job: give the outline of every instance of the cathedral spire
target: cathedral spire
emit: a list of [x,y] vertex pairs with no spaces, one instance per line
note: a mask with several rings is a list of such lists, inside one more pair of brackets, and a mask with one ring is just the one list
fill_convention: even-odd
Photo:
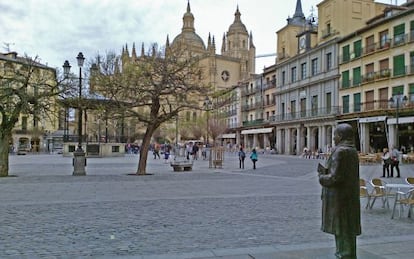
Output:
[[183,23],[182,32],[188,31],[189,32],[195,32],[194,23],[194,17],[192,13],[191,12],[190,4],[189,0],[188,1],[187,6],[187,10],[183,17]]
[[221,49],[222,55],[225,51],[226,53],[226,36],[224,32],[222,40],[222,47]]
[[135,42],[133,42],[132,52],[131,56],[132,55],[133,60],[136,60],[137,58],[135,44]]
[[144,43],[142,43],[141,50],[141,57],[144,57],[145,55]]

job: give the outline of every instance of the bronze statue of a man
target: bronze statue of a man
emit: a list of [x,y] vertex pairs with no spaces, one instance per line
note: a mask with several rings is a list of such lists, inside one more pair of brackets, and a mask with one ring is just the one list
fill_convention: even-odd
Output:
[[328,233],[335,235],[336,245],[336,252],[335,254],[337,258],[356,258],[356,236],[361,235],[360,212],[359,181],[359,163],[358,154],[353,142],[353,132],[352,127],[348,124],[339,124],[334,133],[334,141],[336,146],[326,164],[326,168],[322,166],[318,166],[319,181],[322,186],[322,231]]

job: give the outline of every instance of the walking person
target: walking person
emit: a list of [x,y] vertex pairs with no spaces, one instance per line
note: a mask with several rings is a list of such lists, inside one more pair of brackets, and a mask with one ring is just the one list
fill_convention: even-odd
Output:
[[239,158],[239,167],[240,169],[244,169],[244,165],[245,157],[246,156],[245,152],[244,152],[242,147],[241,146],[238,154]]
[[395,177],[399,178],[400,177],[399,160],[399,150],[398,152],[397,148],[393,147],[391,155],[391,177],[394,177],[394,168],[395,168],[397,172],[397,176]]
[[251,161],[252,159],[253,165],[253,169],[256,169],[256,163],[258,159],[258,155],[256,151],[256,149],[253,149],[251,154],[250,157]]
[[387,178],[389,178],[390,174],[389,166],[390,168],[391,158],[389,152],[387,148],[384,148],[383,151],[382,159],[383,161],[383,173],[382,177],[385,177],[385,172],[387,172]]

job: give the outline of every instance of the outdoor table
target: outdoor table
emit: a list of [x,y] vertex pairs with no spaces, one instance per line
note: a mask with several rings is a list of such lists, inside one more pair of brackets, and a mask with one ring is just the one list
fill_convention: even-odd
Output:
[[385,185],[386,189],[386,200],[387,204],[389,204],[388,199],[388,197],[392,189],[397,189],[397,191],[400,191],[402,189],[409,189],[413,188],[413,185],[402,183],[388,183]]

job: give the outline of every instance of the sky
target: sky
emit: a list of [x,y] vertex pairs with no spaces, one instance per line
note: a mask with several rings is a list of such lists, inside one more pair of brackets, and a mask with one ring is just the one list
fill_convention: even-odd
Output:
[[[188,0],[0,0],[0,54],[15,50],[20,57],[26,55],[40,58],[40,62],[54,68],[61,69],[65,60],[69,60],[73,68],[77,66],[76,57],[82,51],[86,59],[90,61],[98,54],[104,54],[109,51],[114,51],[120,55],[123,45],[127,44],[130,52],[134,41],[139,55],[142,42],[147,50],[152,43],[157,43],[161,46],[165,45],[167,34],[171,42],[181,32],[182,24],[182,18],[186,10]],[[220,54],[222,37],[234,20],[234,14],[238,5],[241,15],[241,19],[248,31],[253,33],[253,41],[256,48],[256,55],[276,53],[276,32],[287,24],[286,19],[294,15],[297,0],[190,0],[191,11],[195,18],[194,25],[197,33],[203,40],[206,45],[209,33],[215,37],[217,55]],[[317,17],[317,4],[323,0],[302,0],[302,9],[305,17],[309,17],[312,12]],[[256,72],[261,73],[264,66],[269,66],[275,63],[275,57],[268,57],[256,59]],[[396,0],[382,0],[376,2],[392,3]],[[397,0],[400,4],[405,0]]]

